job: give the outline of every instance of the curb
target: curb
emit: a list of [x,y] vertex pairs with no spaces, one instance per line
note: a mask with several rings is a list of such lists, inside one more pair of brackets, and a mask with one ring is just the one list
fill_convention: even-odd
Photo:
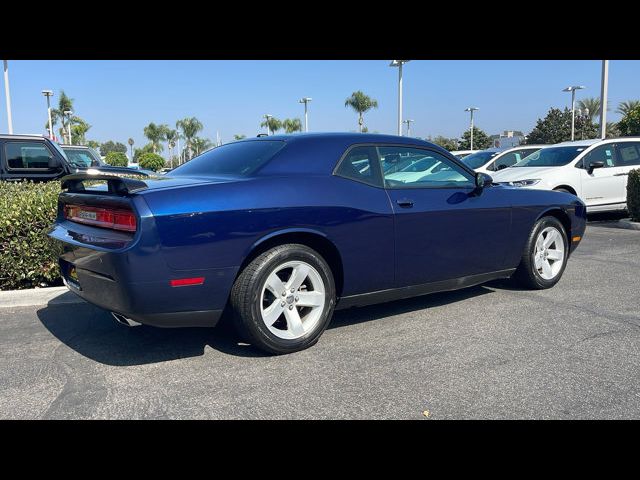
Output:
[[630,220],[619,220],[618,223],[618,227],[621,228],[633,230],[640,230],[640,222],[634,222]]
[[55,305],[84,303],[83,299],[70,291],[66,286],[61,287],[52,287],[22,290],[0,291],[0,308],[7,308],[46,305]]

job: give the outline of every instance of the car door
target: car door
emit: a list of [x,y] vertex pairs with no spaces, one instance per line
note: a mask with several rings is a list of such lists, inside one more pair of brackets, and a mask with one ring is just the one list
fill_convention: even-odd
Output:
[[423,166],[423,171],[384,173],[385,187],[394,211],[395,265],[395,277],[396,287],[415,285],[502,270],[510,233],[511,207],[497,186],[476,190],[474,174],[443,154],[426,148],[402,146],[377,145],[378,157],[384,166],[387,157],[395,158],[422,157],[421,161],[413,164]]
[[[623,187],[625,183],[625,176],[619,175],[623,171],[618,165],[616,148],[614,143],[608,143],[596,147],[592,150],[586,153],[582,160],[578,162],[576,166],[580,167],[581,198],[589,208],[607,207],[616,204],[623,203],[627,200],[623,195]],[[589,165],[593,162],[603,162],[604,166],[600,168],[595,168],[589,173]]]
[[615,175],[621,178],[622,197],[626,203],[627,197],[627,186],[629,171],[640,168],[640,142],[620,142],[616,144],[617,157],[619,170]]
[[60,176],[61,167],[50,167],[50,160],[57,158],[44,141],[32,140],[12,140],[4,142],[3,149],[4,164],[5,170],[4,179],[8,181],[19,181],[25,179],[36,181],[41,181],[52,180]]

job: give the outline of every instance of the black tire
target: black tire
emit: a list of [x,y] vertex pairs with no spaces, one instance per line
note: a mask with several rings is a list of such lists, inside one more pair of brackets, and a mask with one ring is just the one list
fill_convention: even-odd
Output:
[[[238,333],[245,341],[262,350],[274,354],[286,354],[302,350],[314,345],[327,327],[332,317],[336,301],[335,285],[331,269],[319,253],[304,245],[298,244],[285,244],[273,248],[259,255],[244,268],[233,285],[230,298],[234,324]],[[260,300],[262,293],[262,289],[268,277],[278,266],[291,261],[302,261],[312,266],[320,276],[324,284],[325,294],[325,305],[321,315],[315,326],[302,337],[294,339],[283,339],[273,334],[262,320]]]
[[[552,216],[545,216],[536,222],[528,238],[523,251],[521,261],[514,275],[514,279],[523,286],[530,289],[547,289],[552,287],[559,281],[563,274],[566,267],[569,249],[567,234],[563,225],[558,219]],[[564,245],[564,256],[561,268],[557,275],[552,279],[544,279],[535,267],[535,246],[539,233],[547,227],[554,227],[560,232]]]

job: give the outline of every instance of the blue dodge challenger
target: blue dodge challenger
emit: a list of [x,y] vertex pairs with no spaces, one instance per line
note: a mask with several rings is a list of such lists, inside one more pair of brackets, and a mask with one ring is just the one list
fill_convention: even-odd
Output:
[[525,288],[549,289],[561,279],[568,257],[581,241],[586,225],[586,207],[575,195],[495,184],[487,174],[475,173],[445,150],[433,144],[412,138],[371,134],[325,133],[262,137],[230,143],[206,152],[162,177],[142,180],[89,171],[64,177],[57,218],[49,236],[65,243],[60,265],[67,288],[88,301],[112,312],[118,321],[130,325],[147,324],[161,327],[214,326],[227,309],[243,339],[263,350],[280,355],[312,346],[326,329],[335,308],[351,307],[466,287],[501,278],[515,277]]

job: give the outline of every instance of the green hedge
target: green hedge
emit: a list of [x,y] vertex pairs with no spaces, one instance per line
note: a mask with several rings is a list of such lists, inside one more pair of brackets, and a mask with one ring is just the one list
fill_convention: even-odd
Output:
[[140,168],[157,171],[164,167],[165,163],[164,159],[160,155],[153,153],[145,153],[139,156],[139,164]]
[[21,289],[43,286],[61,285],[58,264],[58,257],[62,250],[60,243],[52,240],[46,234],[55,220],[57,209],[57,200],[60,189],[60,182],[35,183],[29,182],[0,182],[0,290]]
[[640,222],[640,168],[629,172],[627,187],[627,204],[628,210],[633,221]]
[[128,167],[128,158],[124,153],[120,152],[109,152],[105,157],[105,162],[111,166],[122,167]]

